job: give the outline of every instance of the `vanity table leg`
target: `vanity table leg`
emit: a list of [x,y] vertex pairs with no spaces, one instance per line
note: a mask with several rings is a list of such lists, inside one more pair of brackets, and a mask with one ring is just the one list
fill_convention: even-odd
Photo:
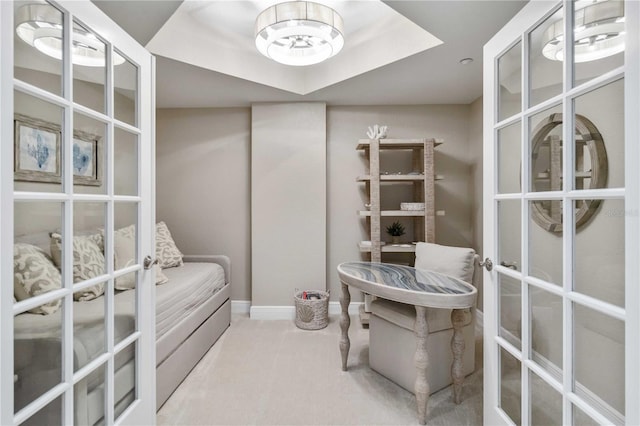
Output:
[[464,310],[458,309],[453,309],[451,315],[451,320],[453,327],[453,335],[451,341],[451,346],[453,357],[451,368],[451,375],[453,384],[454,396],[454,401],[457,405],[461,402],[461,398],[464,378],[463,367],[463,356],[465,347],[465,343],[462,330],[465,317]]
[[427,415],[427,407],[429,396],[430,387],[427,378],[427,370],[429,363],[427,349],[428,326],[426,314],[426,308],[421,306],[415,306],[416,312],[416,320],[414,329],[416,337],[416,351],[414,359],[417,374],[414,387],[417,404],[419,423],[425,426]]
[[341,318],[340,322],[341,332],[341,336],[339,345],[342,359],[342,370],[347,371],[347,362],[350,346],[350,342],[348,334],[348,330],[351,322],[348,311],[349,304],[351,299],[348,285],[342,283],[342,291],[340,299],[341,311]]

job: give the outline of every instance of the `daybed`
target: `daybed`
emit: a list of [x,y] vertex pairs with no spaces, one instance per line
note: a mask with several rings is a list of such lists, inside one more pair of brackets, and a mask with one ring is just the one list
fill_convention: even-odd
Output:
[[[168,278],[167,282],[156,286],[156,403],[158,410],[186,376],[230,324],[230,259],[225,256],[184,256],[184,265],[161,270]],[[18,410],[61,382],[61,309],[49,315],[26,313],[15,316],[15,406]],[[78,370],[102,354],[105,348],[104,325],[104,295],[90,301],[74,301],[74,372]],[[74,413],[75,423],[92,425],[104,423],[104,368],[98,368],[75,385]],[[134,350],[132,345],[116,355],[114,364],[115,378],[114,396],[116,416],[124,410],[134,398],[135,367],[133,357]],[[135,290],[124,290],[115,293],[114,339],[116,344],[135,331]],[[24,424],[51,424],[60,422],[61,407],[58,399]]]

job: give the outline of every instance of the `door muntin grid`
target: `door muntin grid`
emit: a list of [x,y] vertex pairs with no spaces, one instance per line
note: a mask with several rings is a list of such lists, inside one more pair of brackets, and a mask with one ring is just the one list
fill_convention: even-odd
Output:
[[[615,295],[599,290],[584,291],[585,274],[576,282],[572,272],[575,256],[561,254],[580,249],[587,231],[576,227],[575,215],[580,209],[580,191],[585,190],[604,199],[599,201],[607,208],[598,210],[586,228],[598,226],[594,221],[615,213],[624,216],[624,182],[617,177],[613,186],[588,188],[578,185],[581,173],[572,167],[578,157],[574,136],[575,114],[585,111],[578,102],[584,94],[602,92],[624,76],[623,69],[612,66],[620,57],[608,63],[608,74],[602,77],[585,78],[586,67],[574,70],[571,63],[563,64],[561,78],[565,81],[557,92],[533,93],[534,85],[540,81],[539,63],[529,51],[540,41],[539,31],[547,19],[556,19],[564,13],[565,5],[570,12],[565,25],[570,28],[574,15],[573,4],[569,2],[550,10],[507,48],[502,53],[506,55],[512,54],[513,46],[523,46],[521,92],[522,113],[513,107],[514,116],[503,115],[504,88],[500,87],[501,55],[497,55],[495,65],[497,87],[494,104],[501,115],[495,115],[493,138],[496,169],[494,188],[495,211],[497,215],[496,238],[497,259],[504,257],[506,245],[520,237],[513,235],[513,226],[508,227],[510,235],[500,222],[501,206],[513,203],[522,205],[518,231],[522,236],[522,269],[497,265],[494,275],[509,278],[522,286],[520,291],[501,289],[493,295],[499,314],[495,319],[499,337],[495,340],[504,361],[505,350],[520,361],[521,402],[505,405],[504,391],[513,392],[503,383],[496,393],[502,416],[517,422],[541,416],[537,407],[542,403],[533,398],[542,393],[534,388],[538,382],[557,389],[563,385],[571,394],[571,404],[566,393],[562,404],[553,405],[559,412],[551,414],[566,423],[577,413],[599,422],[624,423],[624,385],[617,385],[615,390],[605,389],[608,382],[601,377],[585,377],[585,357],[579,357],[570,336],[570,344],[561,340],[562,334],[579,337],[587,333],[576,325],[574,312],[594,308],[609,321],[618,321],[625,316],[619,302],[611,303],[624,292],[624,275]],[[533,171],[535,157],[531,157],[531,132],[545,111],[555,104],[561,105],[559,111],[571,119],[564,123],[558,137],[573,144],[559,144],[559,185],[546,195],[527,191],[520,194],[512,189],[504,191],[506,180],[498,173],[511,168],[505,163],[504,142],[500,137],[506,128],[521,127],[522,155],[518,160],[521,166],[522,186],[534,190],[535,179],[546,171]],[[555,206],[555,215],[560,218],[559,230],[554,237],[533,221],[533,206]],[[511,321],[511,330],[504,325],[510,317],[522,321],[522,350]],[[498,361],[498,377],[513,376],[512,365],[509,370]],[[549,251],[531,245],[540,244],[552,237],[555,250]],[[621,139],[609,130],[609,138],[623,146],[624,134]],[[614,176],[624,176],[624,160],[609,167],[623,168]],[[622,246],[622,253],[618,258],[624,258],[624,239],[616,247],[617,253]],[[578,259],[585,266],[588,256],[581,253]],[[576,73],[581,73],[582,79],[573,84]],[[624,353],[624,338],[621,345],[616,353]],[[624,370],[624,357],[616,364]],[[591,259],[592,268],[597,268],[596,259]],[[612,266],[624,270],[624,263]],[[617,128],[624,133],[624,124]],[[605,234],[606,226],[598,229]],[[563,211],[573,213],[569,218]],[[571,47],[571,39],[565,42]],[[513,257],[513,249],[507,251]],[[519,296],[519,303],[513,302]]]

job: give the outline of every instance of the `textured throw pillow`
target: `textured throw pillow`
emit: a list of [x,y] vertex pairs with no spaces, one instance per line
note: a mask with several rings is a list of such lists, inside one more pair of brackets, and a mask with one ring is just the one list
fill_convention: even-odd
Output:
[[[105,260],[103,252],[97,242],[95,234],[90,236],[75,236],[73,239],[73,281],[76,283],[90,279],[105,273]],[[74,293],[74,300],[85,301],[94,299],[100,296],[104,293],[104,283],[100,283],[78,292]],[[51,235],[51,254],[57,267],[61,269],[62,261],[62,236],[56,232]]]
[[[53,290],[61,288],[61,274],[54,264],[50,256],[46,254],[43,250],[30,244],[19,243],[14,245],[14,300],[24,300],[37,295]],[[51,314],[57,311],[61,305],[61,300],[59,299],[29,310],[29,312],[39,314]]]
[[156,257],[161,268],[166,268],[179,266],[183,266],[183,255],[177,247],[165,223],[163,222],[156,223]]
[[169,281],[169,278],[162,272],[162,268],[158,265],[156,264],[154,270],[155,268],[156,278],[156,285],[158,285],[163,284]]
[[[114,266],[116,270],[122,269],[135,264],[136,247],[135,238],[135,229],[134,225],[114,231]],[[115,279],[115,290],[127,290],[135,288],[136,280],[136,276],[135,271],[126,275],[120,276]]]

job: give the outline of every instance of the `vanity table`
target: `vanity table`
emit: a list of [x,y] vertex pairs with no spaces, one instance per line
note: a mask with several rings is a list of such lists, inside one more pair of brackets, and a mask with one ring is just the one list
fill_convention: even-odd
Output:
[[475,303],[477,292],[476,288],[461,280],[439,273],[400,265],[366,262],[348,262],[338,265],[337,270],[342,286],[340,302],[341,308],[341,336],[339,345],[342,358],[342,370],[346,371],[350,342],[348,334],[350,323],[348,308],[351,299],[349,287],[354,287],[366,293],[382,298],[415,306],[416,312],[416,322],[414,328],[416,339],[416,347],[415,364],[417,375],[414,387],[420,424],[426,424],[429,389],[427,378],[428,359],[427,348],[428,326],[426,308],[453,309],[451,316],[454,332],[451,344],[453,356],[453,364],[451,368],[454,390],[455,403],[460,403],[463,379],[462,359],[464,351],[464,340],[462,336],[462,329],[464,321],[464,309],[472,307]]

